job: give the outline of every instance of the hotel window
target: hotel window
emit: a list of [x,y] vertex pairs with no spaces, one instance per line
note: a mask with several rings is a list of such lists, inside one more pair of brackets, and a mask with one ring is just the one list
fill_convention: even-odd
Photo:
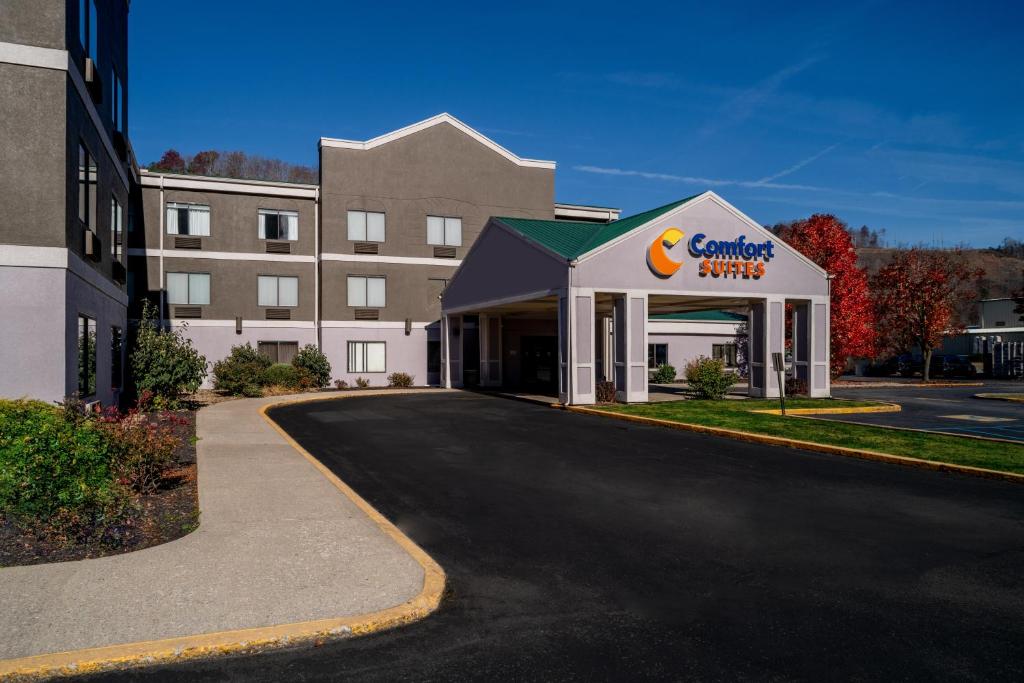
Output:
[[208,305],[210,301],[210,273],[192,273],[170,272],[166,274],[167,299],[170,304],[193,305]]
[[123,101],[123,87],[122,82],[116,70],[117,69],[111,68],[111,87],[112,91],[111,102],[111,112],[113,127],[115,131],[123,131],[123,119],[122,115]]
[[167,234],[178,235],[210,236],[210,206],[185,203],[167,202],[166,227]]
[[281,211],[260,209],[258,213],[258,239],[294,241],[298,239],[298,213],[291,211]]
[[427,244],[437,246],[448,246],[457,247],[462,246],[462,218],[434,216],[427,216]]
[[81,397],[88,397],[96,394],[96,322],[93,318],[79,314],[78,319],[78,392]]
[[270,360],[274,363],[291,363],[298,352],[298,341],[258,341],[257,345],[259,353]]
[[111,197],[111,250],[113,259],[120,262],[122,260],[123,244],[123,208],[115,197]]
[[712,344],[712,358],[723,360],[726,367],[737,367],[736,356],[736,345],[733,343],[725,344]]
[[353,211],[349,210],[348,215],[348,239],[352,241],[371,242],[385,242],[385,214],[381,212]]
[[656,369],[663,365],[667,364],[667,344],[661,343],[662,344],[653,343],[648,345],[648,369]]
[[96,229],[96,190],[97,174],[95,160],[85,146],[80,142],[79,147],[78,187],[78,218],[87,229]]
[[365,342],[349,341],[348,346],[348,362],[347,369],[349,373],[369,373],[378,372],[382,373],[386,371],[386,342]]
[[385,280],[384,276],[347,276],[347,292],[348,306],[363,308],[383,308],[386,303]]
[[296,307],[298,303],[298,277],[274,276],[258,276],[258,305],[274,307]]
[[122,367],[123,341],[122,328],[115,326],[111,326],[111,387],[119,390],[122,386]]
[[79,5],[79,28],[81,45],[87,56],[91,58],[95,64],[97,61],[97,30],[98,26],[96,5],[95,0],[80,0]]

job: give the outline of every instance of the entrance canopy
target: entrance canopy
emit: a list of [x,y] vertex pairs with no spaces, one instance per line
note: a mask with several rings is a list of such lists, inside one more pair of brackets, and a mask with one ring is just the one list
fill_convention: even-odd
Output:
[[[446,386],[503,386],[534,377],[522,371],[536,372],[536,382],[546,378],[565,404],[595,403],[597,382],[611,381],[620,400],[639,403],[647,400],[647,334],[650,315],[719,309],[747,312],[751,396],[777,396],[780,390],[770,359],[773,351],[791,355],[795,377],[805,382],[812,396],[829,396],[829,284],[826,272],[712,192],[705,193],[607,224],[497,217],[491,219],[452,278],[442,298],[442,380]],[[786,348],[786,305],[792,305],[791,349]]]

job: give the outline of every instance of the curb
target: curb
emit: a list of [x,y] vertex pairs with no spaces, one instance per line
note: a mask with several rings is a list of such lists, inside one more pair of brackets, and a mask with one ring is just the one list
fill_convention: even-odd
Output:
[[[885,402],[881,405],[871,406],[837,408],[807,408],[787,409],[786,414],[795,416],[818,415],[841,414],[878,413],[888,413],[901,412],[902,408],[899,404]],[[748,412],[764,414],[781,415],[781,409],[768,409],[764,410],[754,410]]]
[[977,394],[974,394],[973,398],[995,400],[1024,403],[1024,397],[1011,394],[989,393],[981,393]]
[[854,382],[838,384],[834,383],[830,386],[834,389],[885,388],[891,388],[895,389],[904,388],[948,388],[985,386],[984,382],[931,382],[910,383],[888,382]]
[[373,507],[293,439],[266,414],[269,409],[288,404],[354,398],[361,394],[354,394],[324,397],[317,395],[268,403],[259,407],[258,412],[284,439],[421,566],[424,573],[423,586],[419,594],[404,603],[378,611],[352,616],[208,633],[46,654],[0,661],[0,680],[23,680],[57,676],[80,675],[117,668],[181,662],[193,659],[250,652],[271,648],[367,635],[415,622],[427,617],[439,607],[447,577],[439,564]]
[[756,443],[794,448],[803,450],[896,464],[935,471],[952,472],[990,479],[1000,480],[1024,484],[1024,474],[1009,473],[991,469],[946,463],[884,453],[822,444],[794,439],[764,435],[722,428],[624,414],[576,406],[566,406],[562,408],[570,412],[602,416],[645,425],[666,427],[682,431],[691,431]]

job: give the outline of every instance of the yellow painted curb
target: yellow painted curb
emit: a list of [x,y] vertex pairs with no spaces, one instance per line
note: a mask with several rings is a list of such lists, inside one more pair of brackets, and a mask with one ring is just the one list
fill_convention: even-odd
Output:
[[881,381],[879,382],[854,382],[832,383],[831,388],[836,389],[881,388],[946,388],[967,387],[984,386],[984,382],[928,382],[912,383],[890,382]]
[[756,443],[788,447],[817,452],[891,463],[945,472],[953,472],[985,478],[1002,480],[1024,484],[1024,475],[983,468],[933,461],[866,450],[857,449],[773,436],[752,433],[723,428],[625,414],[577,406],[562,406],[566,411],[603,416],[636,423],[670,428],[685,431],[691,431]]
[[[884,413],[901,412],[901,406],[893,403],[884,403],[881,405],[854,407],[832,408],[805,408],[787,409],[786,415],[816,415],[839,414],[878,413]],[[766,414],[781,415],[781,409],[768,409],[764,410],[753,410],[748,412]]]
[[373,507],[280,428],[266,413],[268,409],[283,405],[313,401],[351,398],[361,395],[355,392],[349,395],[325,396],[315,395],[265,404],[259,408],[260,415],[296,450],[421,566],[424,573],[423,585],[419,594],[402,604],[379,611],[358,615],[261,627],[216,632],[40,655],[0,661],[0,680],[14,680],[90,673],[115,668],[176,662],[202,657],[239,653],[261,649],[370,634],[421,620],[438,608],[445,588],[446,576],[439,564]]
[[1016,394],[983,393],[973,395],[975,398],[1006,401],[1013,402],[1019,402],[1024,403],[1024,395]]

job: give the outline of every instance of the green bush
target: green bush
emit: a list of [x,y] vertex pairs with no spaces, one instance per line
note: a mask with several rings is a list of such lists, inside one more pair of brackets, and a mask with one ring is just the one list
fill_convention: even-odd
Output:
[[117,482],[141,493],[151,493],[156,490],[166,470],[173,465],[175,449],[180,444],[169,424],[177,418],[167,411],[151,417],[135,409],[122,416],[116,410],[99,418],[99,426],[106,436],[109,448],[111,472]]
[[331,366],[325,354],[315,344],[309,344],[301,348],[292,361],[292,365],[307,371],[312,381],[312,386],[320,388],[328,386],[331,376]]
[[263,385],[275,385],[292,388],[298,386],[299,377],[299,373],[298,369],[292,365],[283,363],[278,363],[270,366],[263,374]]
[[652,379],[652,383],[663,384],[675,382],[676,376],[676,372],[674,367],[668,364],[660,364],[656,370]]
[[412,387],[414,382],[414,377],[404,372],[394,372],[389,375],[387,379],[389,387],[404,387],[402,388]]
[[698,398],[707,399],[721,399],[728,391],[731,386],[738,380],[734,374],[725,371],[724,361],[701,356],[687,363],[685,370],[685,374],[689,388],[695,392]]
[[213,370],[214,380],[214,388],[232,395],[253,396],[263,395],[259,388],[265,384],[265,374],[273,364],[267,357],[259,353],[249,342],[245,344],[232,347],[230,355],[214,364]]
[[357,377],[355,381],[357,388],[366,388],[370,386],[370,381],[362,377]]
[[116,483],[110,466],[112,454],[109,441],[101,426],[83,416],[38,401],[22,400],[0,400],[0,513],[21,521],[33,521],[60,527],[90,526],[117,518],[124,511],[128,498],[127,489]]
[[157,318],[156,308],[146,301],[130,358],[130,363],[137,391],[141,394],[146,391],[151,392],[157,404],[174,406],[182,394],[194,393],[200,386],[207,373],[207,362],[181,330],[166,330],[161,328]]

